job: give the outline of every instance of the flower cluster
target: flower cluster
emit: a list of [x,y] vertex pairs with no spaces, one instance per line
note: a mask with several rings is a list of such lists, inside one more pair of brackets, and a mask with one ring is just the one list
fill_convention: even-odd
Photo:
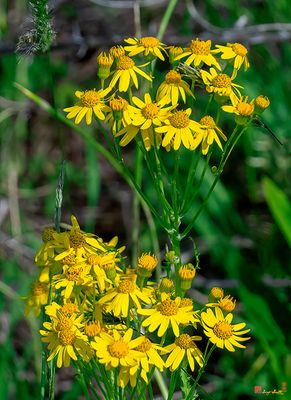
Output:
[[[125,146],[134,139],[140,139],[147,151],[154,147],[178,150],[182,146],[190,150],[195,150],[201,146],[202,154],[207,154],[214,141],[222,151],[221,139],[226,142],[227,138],[221,128],[219,118],[221,110],[234,115],[236,124],[244,125],[248,124],[270,105],[268,98],[261,95],[253,100],[242,94],[243,88],[237,81],[238,73],[243,67],[245,71],[250,67],[247,48],[242,43],[228,43],[224,45],[213,45],[211,40],[194,39],[186,48],[166,45],[154,37],[125,38],[125,44],[112,47],[108,53],[102,52],[97,57],[99,82],[95,82],[98,89],[91,89],[83,91],[76,91],[77,103],[73,106],[64,109],[69,119],[74,119],[77,125],[85,118],[87,124],[91,124],[93,116],[98,120],[107,124],[115,140],[120,137],[120,146]],[[153,75],[153,62],[165,63],[158,78]],[[141,87],[143,95],[139,95]]]
[[57,367],[69,366],[72,360],[85,362],[117,373],[119,386],[123,388],[129,384],[134,388],[140,379],[144,382],[148,383],[154,369],[174,371],[181,366],[193,370],[204,366],[204,357],[201,344],[202,332],[216,346],[233,352],[235,347],[245,347],[240,343],[250,338],[241,336],[250,330],[244,330],[245,323],[232,324],[235,301],[231,296],[225,296],[221,288],[213,288],[209,297],[209,302],[201,310],[185,293],[190,289],[197,270],[191,262],[181,266],[178,272],[181,290],[177,294],[177,286],[170,276],[164,276],[157,284],[150,280],[159,262],[158,258],[149,252],[141,254],[137,261],[136,268],[129,267],[123,254],[125,247],[117,247],[118,241],[117,236],[107,242],[96,236],[82,231],[76,218],[72,216],[72,223],[66,231],[58,232],[52,228],[45,228],[42,235],[43,242],[35,258],[36,264],[40,269],[38,279],[32,286],[31,294],[27,300],[27,314],[32,308],[38,315],[43,305],[48,320],[40,331],[43,342],[48,343],[49,360],[56,358]]

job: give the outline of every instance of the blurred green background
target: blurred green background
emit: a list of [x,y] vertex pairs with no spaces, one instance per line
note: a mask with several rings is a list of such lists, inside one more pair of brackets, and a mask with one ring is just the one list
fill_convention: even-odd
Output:
[[[254,393],[254,386],[261,386],[266,390],[279,389],[286,383],[288,391],[284,398],[291,398],[290,313],[291,181],[290,177],[291,157],[291,9],[289,0],[254,0],[236,1],[232,0],[196,1],[179,1],[164,37],[164,43],[186,45],[193,37],[210,38],[216,43],[241,41],[249,48],[251,68],[243,77],[243,83],[250,97],[263,94],[270,98],[271,105],[262,118],[285,145],[281,146],[262,128],[249,129],[231,156],[221,180],[191,233],[201,252],[201,270],[194,283],[192,294],[198,301],[207,295],[210,287],[218,285],[239,300],[237,320],[245,320],[251,329],[252,339],[245,351],[238,350],[233,354],[216,350],[202,380],[201,399],[231,400],[256,399],[265,397]],[[68,223],[71,212],[77,215],[82,227],[108,239],[117,234],[122,244],[130,242],[130,226],[128,222],[128,211],[131,206],[131,192],[124,182],[103,158],[60,122],[54,120],[20,93],[13,85],[16,81],[44,98],[59,110],[72,104],[74,91],[94,86],[96,75],[96,54],[134,34],[135,30],[133,8],[127,1],[55,1],[50,4],[56,37],[50,52],[40,55],[14,54],[19,35],[32,29],[31,12],[28,2],[3,0],[0,5],[0,121],[1,160],[0,221],[0,399],[38,399],[41,348],[36,318],[23,318],[23,301],[37,272],[33,264],[34,252],[39,247],[43,227],[53,222],[55,191],[63,150],[67,161],[64,194],[63,220]],[[167,1],[141,1],[141,31],[143,36],[156,35]],[[82,399],[81,391],[71,369],[62,369],[57,376],[57,399]],[[147,250],[150,244],[145,223],[140,240],[142,249]],[[31,49],[31,42],[27,40],[21,49],[28,54]],[[183,248],[185,260],[192,245],[186,243]],[[166,245],[161,236],[161,250]],[[269,394],[268,399],[279,397]]]

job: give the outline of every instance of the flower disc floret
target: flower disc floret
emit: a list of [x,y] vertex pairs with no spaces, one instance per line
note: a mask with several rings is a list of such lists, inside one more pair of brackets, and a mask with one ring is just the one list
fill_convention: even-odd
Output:
[[221,73],[214,77],[212,81],[212,85],[217,88],[226,88],[230,87],[231,83],[231,79],[227,74]]
[[123,279],[125,280],[121,280],[119,284],[117,289],[119,293],[130,293],[134,292],[135,288],[135,283],[128,279]]
[[165,80],[167,84],[177,84],[181,82],[182,78],[181,74],[178,72],[174,70],[170,70],[166,75],[166,76]]
[[158,39],[154,37],[144,37],[139,40],[139,43],[145,47],[146,48],[153,48],[159,45],[160,43]]
[[74,331],[68,330],[62,330],[59,334],[59,338],[60,342],[63,346],[72,345],[74,342],[76,338],[76,333],[75,335]]
[[179,308],[175,301],[170,299],[165,299],[158,307],[158,309],[162,315],[169,316],[176,315],[178,311],[178,307]]
[[199,121],[201,125],[204,125],[209,127],[210,128],[215,128],[216,126],[216,124],[214,120],[211,116],[207,115],[200,119],[200,121]]
[[169,120],[172,126],[179,129],[188,127],[189,123],[189,118],[186,112],[185,112],[181,110],[172,114],[169,118]]
[[159,108],[156,103],[152,103],[150,104],[146,104],[146,105],[141,111],[142,115],[147,119],[153,119],[157,116],[159,109]]
[[166,60],[161,52],[166,50],[164,49],[165,45],[159,41],[156,37],[149,36],[147,37],[143,37],[139,39],[135,38],[130,38],[124,40],[130,45],[124,47],[127,52],[128,50],[130,56],[134,56],[138,54],[143,53],[146,58],[151,61],[155,57],[157,57],[163,61]]
[[135,62],[129,57],[125,55],[124,55],[120,57],[119,57],[116,64],[116,69],[119,70],[127,70],[131,69],[135,66]]
[[55,229],[50,227],[46,228],[45,228],[42,233],[42,241],[45,243],[53,240],[54,238],[54,233],[56,233]]
[[211,40],[204,41],[199,39],[196,39],[191,41],[189,48],[186,48],[184,52],[177,56],[175,60],[179,60],[182,58],[187,57],[184,64],[189,65],[194,64],[194,66],[200,66],[200,64],[204,63],[209,66],[214,65],[217,69],[221,69],[220,65],[212,54],[214,50],[211,50]]
[[128,354],[129,348],[128,344],[126,343],[121,339],[119,340],[114,342],[110,345],[108,346],[108,350],[111,356],[114,357],[119,358],[119,359],[126,356]]
[[235,43],[231,45],[232,50],[238,55],[244,57],[247,55],[248,51],[246,47],[239,43]]
[[226,321],[220,321],[214,325],[213,330],[214,333],[218,338],[223,339],[228,339],[232,336],[233,332],[232,326]]
[[192,347],[193,343],[191,336],[187,334],[182,334],[177,338],[175,340],[176,345],[184,349],[188,349]]

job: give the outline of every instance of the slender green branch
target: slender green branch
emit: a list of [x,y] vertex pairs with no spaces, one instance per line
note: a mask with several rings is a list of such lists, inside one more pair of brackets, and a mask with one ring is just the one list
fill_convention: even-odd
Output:
[[[135,269],[137,264],[138,252],[138,248],[140,228],[140,200],[137,194],[138,193],[134,193],[133,201],[132,224],[132,264]],[[135,162],[134,169],[134,180],[140,188],[142,184],[142,167],[143,155],[136,142]]]
[[164,14],[158,31],[157,38],[160,40],[162,40],[165,32],[169,23],[171,17],[178,1],[179,0],[170,0],[168,4],[167,8]]

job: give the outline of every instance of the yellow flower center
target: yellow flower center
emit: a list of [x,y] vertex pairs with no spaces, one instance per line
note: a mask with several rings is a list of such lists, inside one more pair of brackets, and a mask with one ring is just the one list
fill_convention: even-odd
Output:
[[214,325],[213,330],[214,333],[218,338],[223,339],[228,339],[232,336],[233,332],[233,329],[231,325],[226,321],[220,321]]
[[32,292],[34,296],[40,296],[45,294],[48,293],[48,289],[47,284],[40,282],[35,282],[32,286]]
[[135,62],[129,57],[124,55],[117,59],[117,63],[116,68],[118,70],[127,70],[131,69],[135,66]]
[[161,292],[165,292],[168,293],[172,291],[174,286],[174,284],[172,280],[168,278],[163,278],[161,281],[159,289]]
[[76,254],[72,253],[68,255],[61,260],[62,264],[65,265],[74,265],[75,263],[75,255]]
[[192,281],[194,278],[196,273],[196,269],[195,268],[192,264],[188,263],[190,264],[183,265],[179,270],[179,275],[181,280],[188,280]]
[[214,87],[221,88],[228,88],[231,84],[231,78],[226,74],[219,74],[212,79],[212,84]]
[[247,51],[246,47],[239,43],[235,43],[231,46],[233,51],[238,55],[241,55],[239,56],[245,57],[248,52],[248,49]]
[[70,330],[68,329],[72,328],[73,324],[72,320],[66,317],[62,316],[62,319],[57,321],[59,322],[56,325],[56,329],[57,331]]
[[70,303],[66,303],[68,304],[63,305],[61,309],[61,310],[63,314],[67,314],[68,315],[73,314],[73,313],[78,311],[78,306],[76,304]]
[[216,124],[212,117],[207,115],[208,116],[204,116],[199,122],[201,122],[199,123],[206,126],[210,128],[215,128],[216,126]]
[[64,330],[59,333],[59,339],[60,343],[64,346],[68,345],[72,345],[74,342],[76,338],[76,336],[74,332],[70,330]]
[[254,104],[252,103],[242,102],[238,104],[236,108],[237,108],[237,110],[241,116],[249,116],[253,113],[254,109]]
[[143,116],[147,119],[151,119],[155,118],[158,113],[159,109],[159,107],[154,103],[149,103],[151,104],[147,104],[141,111]]
[[193,306],[193,303],[191,299],[189,298],[182,298],[179,306],[180,308]]
[[138,266],[140,267],[148,270],[151,271],[157,266],[158,261],[156,256],[149,253],[145,253],[140,257],[138,259]]
[[86,242],[85,237],[86,236],[79,231],[77,230],[72,230],[69,235],[70,244],[75,248],[79,248],[83,246]]
[[178,313],[179,308],[177,304],[174,300],[169,299],[165,299],[158,307],[158,311],[159,309],[160,313],[166,316],[170,316],[175,315]]
[[222,288],[217,287],[213,287],[210,292],[210,294],[213,298],[218,299],[222,298],[224,296],[224,292]]
[[183,49],[182,47],[174,46],[169,46],[169,54],[173,56],[173,57],[177,57],[179,55],[183,53]]
[[98,265],[100,262],[102,257],[100,255],[96,254],[91,254],[87,257],[87,261],[89,265]]
[[107,54],[103,52],[102,53],[101,52],[97,58],[97,63],[100,65],[98,66],[110,68],[113,63],[113,59],[109,53],[109,55],[105,55]]
[[82,268],[78,267],[70,267],[66,272],[66,276],[67,280],[77,282],[80,280],[80,276],[82,271]]
[[114,342],[110,345],[108,346],[108,350],[111,356],[113,357],[120,358],[124,357],[128,354],[129,350],[128,344],[121,339],[119,340]]
[[181,74],[174,70],[170,70],[166,75],[166,79],[165,79],[167,84],[178,84],[180,83],[182,78],[181,75]]
[[85,325],[85,332],[89,337],[93,337],[97,335],[102,331],[102,327],[100,322],[98,321],[94,321]]
[[232,312],[235,308],[236,301],[231,298],[230,296],[226,296],[226,297],[221,299],[218,303],[219,307],[225,311],[230,312]]
[[182,128],[186,128],[189,124],[189,118],[186,112],[181,110],[172,114],[169,118],[170,124],[175,128],[181,129]]
[[83,93],[80,98],[81,101],[83,106],[85,107],[92,108],[98,104],[99,103],[100,103],[101,98],[99,94],[94,89],[92,90],[88,90],[84,92]]
[[125,51],[123,47],[119,45],[115,46],[114,46],[110,48],[109,53],[112,57],[117,58],[121,57],[121,56],[125,55]]
[[255,102],[258,107],[262,109],[266,109],[270,105],[270,101],[267,96],[266,96],[261,95],[256,98]]
[[183,334],[176,338],[175,343],[176,345],[185,350],[193,347],[193,342],[191,336],[187,334]]
[[144,37],[139,40],[139,43],[146,48],[153,48],[159,46],[160,43],[158,39],[154,37]]
[[211,41],[207,41],[207,42],[197,39],[196,40],[192,40],[190,45],[190,49],[193,54],[202,55],[209,55],[211,46]]
[[152,345],[151,341],[149,339],[145,337],[143,342],[138,346],[137,345],[136,350],[142,352],[146,353],[147,351],[151,349]]
[[120,111],[126,109],[126,107],[128,104],[128,102],[124,99],[120,97],[118,98],[114,98],[109,101],[109,104],[113,111]]
[[56,231],[52,228],[45,228],[42,233],[42,239],[44,243],[48,242],[54,239],[53,235]]
[[135,284],[131,280],[125,279],[123,280],[121,280],[119,284],[117,289],[119,293],[130,293],[134,292],[135,288]]

